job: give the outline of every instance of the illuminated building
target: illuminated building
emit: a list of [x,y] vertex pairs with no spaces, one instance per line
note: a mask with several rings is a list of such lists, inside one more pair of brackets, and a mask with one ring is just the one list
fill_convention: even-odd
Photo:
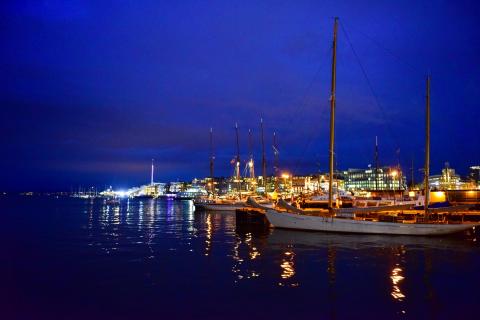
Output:
[[347,171],[343,171],[344,179],[344,186],[346,190],[367,190],[371,191],[376,190],[405,190],[406,182],[406,178],[398,167],[382,167],[376,172],[373,168],[365,169],[348,169]]
[[295,176],[293,177],[292,178],[292,191],[295,193],[311,193],[319,189],[318,188],[319,183],[317,178],[316,177],[308,176]]
[[168,191],[171,193],[177,193],[186,190],[187,187],[185,182],[170,182],[168,185]]
[[480,184],[480,166],[471,166],[469,169],[469,180],[475,183],[479,188]]
[[430,188],[435,190],[455,190],[462,189],[463,185],[461,181],[460,176],[456,174],[454,169],[450,168],[448,162],[446,162],[445,167],[442,171],[441,175],[436,175],[430,176],[429,181]]

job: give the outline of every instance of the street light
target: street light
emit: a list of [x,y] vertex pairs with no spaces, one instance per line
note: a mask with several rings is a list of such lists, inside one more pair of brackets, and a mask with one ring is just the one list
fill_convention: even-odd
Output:
[[396,200],[395,185],[395,178],[397,177],[398,173],[398,171],[397,170],[393,170],[391,173],[391,175],[393,179],[393,184],[394,200],[394,204],[396,204]]
[[286,191],[287,185],[287,181],[290,177],[291,176],[287,173],[282,173],[281,177],[284,179],[284,191]]

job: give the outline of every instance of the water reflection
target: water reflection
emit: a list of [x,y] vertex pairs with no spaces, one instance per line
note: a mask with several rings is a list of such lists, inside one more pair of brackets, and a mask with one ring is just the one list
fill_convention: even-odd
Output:
[[252,233],[247,233],[244,241],[247,245],[249,249],[249,256],[250,260],[253,260],[257,258],[260,254],[258,250],[252,242]]
[[392,282],[392,289],[391,296],[395,299],[402,302],[405,297],[400,288],[400,283],[404,278],[402,275],[403,270],[397,266],[392,270],[390,278],[391,278]]
[[[318,254],[318,260],[326,259],[327,265],[328,281],[327,292],[331,307],[335,305],[337,298],[346,289],[337,285],[338,279],[344,280],[352,276],[346,272],[339,273],[337,267],[339,253],[351,257],[347,262],[342,262],[349,264],[355,263],[358,267],[368,270],[372,268],[379,269],[372,275],[370,289],[381,291],[387,296],[391,297],[394,307],[400,315],[407,314],[407,297],[412,294],[404,284],[409,275],[423,269],[427,301],[431,302],[431,313],[435,314],[434,306],[438,306],[438,302],[432,281],[432,269],[433,261],[431,252],[453,252],[458,255],[470,252],[476,241],[463,236],[447,238],[407,237],[394,237],[371,235],[349,235],[305,232],[275,229],[268,238],[268,249],[274,249],[281,262],[280,263],[281,272],[278,284],[282,286],[287,285],[286,281],[296,277],[296,282],[287,283],[290,285],[301,286],[306,279],[298,272],[298,260],[311,256],[313,251]],[[390,266],[382,276],[381,266],[385,263]],[[383,287],[382,277],[388,278],[390,285]],[[332,317],[335,317],[335,310],[332,309]],[[424,254],[424,260],[417,256]],[[357,260],[352,259],[352,254]]]
[[330,286],[335,284],[336,276],[336,266],[335,268],[336,262],[336,254],[337,254],[335,246],[330,246],[328,247],[327,256],[327,271],[329,278],[329,282]]
[[293,250],[293,246],[289,246],[289,248],[283,253],[283,257],[280,265],[281,271],[282,271],[280,276],[281,280],[278,284],[281,286],[286,286],[295,287],[299,285],[297,281],[292,281],[295,274],[295,254]]
[[[262,254],[261,252],[265,247],[266,243],[266,239],[270,231],[264,228],[259,228],[255,226],[243,225],[235,225],[235,236],[233,246],[233,252],[232,257],[233,261],[232,272],[235,278],[234,282],[237,282],[241,280],[256,279],[261,278],[261,272],[258,270],[257,263],[261,263],[260,259]],[[229,219],[234,218],[234,215],[228,215]]]
[[110,209],[113,211],[113,218],[112,223],[115,224],[119,224],[120,222],[120,207],[116,206]]
[[[388,308],[390,315],[416,314],[411,306],[420,301],[434,318],[441,300],[442,276],[446,264],[453,270],[469,266],[472,251],[479,252],[474,233],[470,238],[460,237],[447,238],[395,237],[368,235],[347,235],[272,229],[256,226],[236,225],[235,213],[209,213],[195,212],[191,201],[153,200],[122,200],[120,206],[110,206],[101,201],[86,202],[81,212],[86,213],[83,222],[88,235],[89,249],[98,251],[99,255],[124,256],[130,261],[148,263],[150,274],[166,268],[172,272],[181,264],[195,264],[203,273],[188,273],[179,277],[193,277],[191,282],[200,281],[194,277],[207,276],[240,288],[251,287],[252,283],[263,289],[274,287],[288,294],[311,291],[309,295],[320,295],[319,299],[325,302],[323,309],[331,319],[346,314],[341,305],[352,297],[352,292],[359,293],[355,295],[356,302],[381,301],[383,308]],[[446,259],[451,255],[455,253],[455,259]],[[161,273],[158,278],[165,277]]]
[[[403,302],[406,297],[405,293],[403,292],[401,288],[403,281],[405,278],[404,274],[405,262],[406,249],[404,245],[399,245],[401,246],[396,246],[392,247],[390,255],[393,260],[393,266],[391,267],[390,278],[392,285],[391,293],[390,294],[393,299],[399,302]],[[403,309],[401,313],[406,313]]]
[[336,270],[337,250],[336,246],[329,245],[327,251],[327,263],[328,285],[328,294],[330,318],[335,319],[337,318],[336,311],[336,302],[337,298],[336,285]]
[[212,241],[212,216],[210,215],[208,215],[206,221],[207,226],[206,231],[205,250],[205,256],[208,256],[210,253]]

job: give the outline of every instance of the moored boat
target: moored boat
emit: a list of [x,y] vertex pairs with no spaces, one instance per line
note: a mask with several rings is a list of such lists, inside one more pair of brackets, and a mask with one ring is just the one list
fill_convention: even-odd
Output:
[[199,199],[194,202],[195,207],[199,209],[203,209],[209,211],[230,211],[234,212],[238,209],[241,209],[255,204],[262,207],[269,208],[273,207],[273,203],[261,197],[258,196],[254,197],[250,197],[246,199],[239,200],[235,199],[219,199],[221,198],[213,199]]
[[405,235],[442,235],[456,233],[473,228],[480,224],[466,223],[422,223],[416,222],[410,223],[405,221],[401,222],[387,222],[363,220],[353,218],[343,218],[331,216],[327,213],[324,215],[313,215],[283,212],[273,209],[266,209],[266,216],[269,221],[274,227],[279,228],[332,232],[355,233],[378,234]]
[[[425,160],[425,192],[424,211],[412,214],[413,218],[406,219],[401,210],[412,209],[414,204],[400,204],[370,207],[334,208],[333,186],[335,107],[336,65],[337,28],[339,19],[335,17],[333,43],[332,76],[332,85],[330,99],[331,108],[330,117],[329,173],[328,209],[313,211],[307,211],[293,206],[281,201],[278,203],[280,208],[266,209],[266,217],[273,226],[277,228],[352,233],[382,234],[397,235],[420,235],[424,236],[452,234],[473,228],[480,224],[468,223],[453,223],[444,219],[432,221],[429,217],[433,212],[429,203],[429,187],[430,135],[430,76],[427,77],[426,112],[426,137]],[[437,212],[437,219],[439,210],[447,210],[440,208]],[[451,212],[457,208],[449,208]]]
[[233,212],[238,209],[244,208],[246,206],[244,202],[239,201],[237,202],[219,202],[209,203],[199,204],[195,204],[195,207],[202,208],[205,210],[210,211],[229,211]]

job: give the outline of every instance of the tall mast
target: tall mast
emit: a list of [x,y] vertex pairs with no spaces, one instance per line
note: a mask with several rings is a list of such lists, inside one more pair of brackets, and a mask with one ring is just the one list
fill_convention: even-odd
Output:
[[260,119],[261,133],[262,152],[262,169],[263,185],[266,189],[266,157],[265,152],[264,133],[263,122],[263,118]]
[[274,151],[274,175],[275,187],[275,191],[277,191],[278,184],[277,180],[277,176],[279,163],[279,154],[277,146],[276,136],[276,132],[274,132],[273,135],[273,146],[272,144]]
[[[238,126],[237,122],[235,125],[236,135],[236,164],[239,169],[240,159],[239,142]],[[238,169],[236,173],[237,178],[241,177],[240,176],[240,172]]]
[[237,185],[238,191],[241,198],[241,194],[240,175],[240,159],[239,142],[238,123],[235,123],[236,137],[236,150],[237,150],[235,166],[235,177],[237,181]]
[[415,189],[414,188],[414,160],[412,156],[411,163],[411,182],[410,187],[411,185],[411,190]]
[[378,138],[376,135],[375,140],[375,190],[378,191],[378,173],[379,169],[378,156]]
[[152,159],[151,166],[151,183],[149,184],[153,185],[154,183],[154,159]]
[[332,61],[332,73],[331,82],[330,111],[330,134],[329,157],[329,187],[328,208],[332,214],[333,208],[333,185],[334,163],[334,141],[335,119],[335,105],[336,97],[335,99],[336,81],[336,57],[337,39],[338,17],[335,17],[334,22],[333,48]]
[[254,168],[253,151],[253,145],[252,134],[251,129],[248,130],[249,146],[249,160],[248,165],[249,173],[249,177],[253,179],[254,178],[255,178]]
[[426,218],[428,219],[429,194],[430,193],[429,182],[429,178],[430,156],[430,79],[430,75],[428,75],[426,81],[426,132],[425,155],[425,171],[424,169],[425,175],[424,179],[425,199],[425,206],[424,204],[425,211],[424,213]]
[[210,175],[211,191],[213,196],[215,191],[214,180],[214,156],[213,137],[213,128],[210,128]]

